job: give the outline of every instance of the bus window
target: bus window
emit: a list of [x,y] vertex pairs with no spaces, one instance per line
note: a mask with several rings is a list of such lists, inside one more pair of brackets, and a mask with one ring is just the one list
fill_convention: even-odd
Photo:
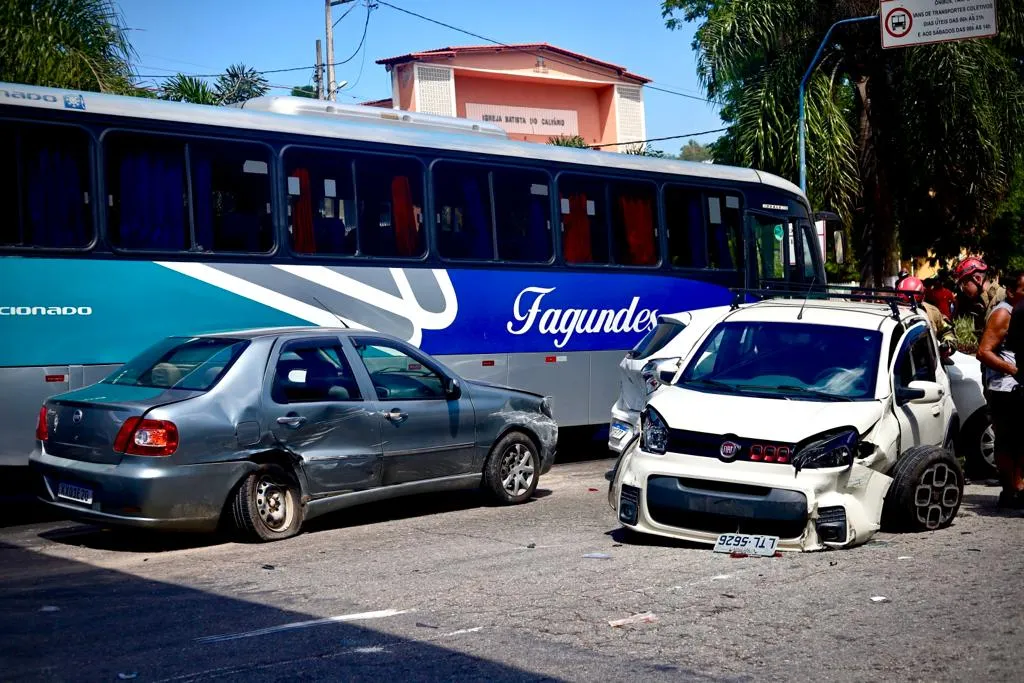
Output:
[[815,280],[817,276],[817,270],[814,259],[814,254],[816,250],[820,253],[821,247],[816,234],[811,231],[811,227],[805,223],[799,225],[799,232],[801,236],[802,245],[802,254],[801,279],[805,282],[811,282]]
[[549,177],[543,172],[506,169],[492,172],[495,206],[498,252],[498,258],[506,261],[540,263],[551,261],[553,247],[551,229]]
[[610,195],[612,206],[612,223],[614,242],[614,260],[616,264],[650,266],[657,265],[658,259],[655,188],[653,184],[641,183],[611,182],[610,187]]
[[126,249],[181,251],[191,248],[186,179],[184,140],[178,138],[121,133],[105,136],[107,206],[109,237],[114,246]]
[[187,143],[191,177],[195,244],[193,248],[200,251],[266,253],[273,247],[273,223],[271,213],[269,154],[267,148],[254,144],[197,141]]
[[57,248],[83,248],[93,241],[94,229],[90,207],[90,142],[88,134],[78,128],[24,124],[10,124],[0,127],[0,146],[6,153],[0,163],[0,200],[9,212],[0,226],[0,245],[11,246]]
[[490,173],[485,168],[461,163],[439,162],[434,164],[432,172],[436,232],[439,252],[444,259],[494,260],[494,236],[491,200]]
[[786,250],[788,242],[786,239],[787,221],[766,216],[756,215],[754,219],[754,238],[756,249],[758,273],[760,281],[771,280],[784,280],[786,276]]
[[560,197],[560,210],[562,217],[562,229],[563,251],[566,262],[571,264],[608,263],[608,234],[605,203],[605,187],[603,182],[588,178],[576,176],[561,176],[558,181]]
[[677,185],[666,185],[664,192],[665,212],[670,264],[675,267],[688,268],[707,268],[705,242],[704,217],[700,192]]
[[732,194],[705,193],[707,208],[707,223],[708,267],[717,269],[736,270],[741,268],[742,264],[741,250],[742,218],[740,197]]
[[298,149],[289,149],[284,155],[284,166],[286,174],[286,195],[288,199],[288,229],[292,247],[295,252],[307,254],[352,255],[357,253],[357,226],[352,157],[333,152]]
[[360,252],[374,256],[408,258],[422,256],[425,250],[423,226],[423,168],[415,159],[382,156],[361,157],[356,160],[356,184],[358,196],[358,223]]

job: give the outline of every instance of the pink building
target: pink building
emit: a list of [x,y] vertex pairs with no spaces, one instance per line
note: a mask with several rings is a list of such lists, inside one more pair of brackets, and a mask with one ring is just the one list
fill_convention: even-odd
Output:
[[[544,143],[554,136],[582,136],[589,145],[616,145],[646,139],[643,87],[650,79],[629,72],[623,67],[543,43],[505,46],[448,47],[378,60],[378,64],[384,64],[392,76],[392,98],[367,104],[413,111],[493,122],[505,128],[511,138]],[[624,147],[613,146],[606,149],[623,151]]]

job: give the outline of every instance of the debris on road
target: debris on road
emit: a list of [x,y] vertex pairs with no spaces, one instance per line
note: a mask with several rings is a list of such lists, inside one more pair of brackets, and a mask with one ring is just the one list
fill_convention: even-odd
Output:
[[267,570],[274,570],[276,566],[269,564],[264,564],[263,566],[262,564],[262,569]]
[[909,560],[912,559],[912,556],[899,556],[897,559],[901,561],[905,560]]
[[590,487],[588,487],[588,492],[598,492],[599,490],[598,488]]
[[636,614],[629,617],[608,621],[609,626],[614,627],[620,627],[633,624],[646,623],[652,623],[658,621],[658,619],[656,615],[650,612],[646,612],[644,613]]
[[134,672],[126,673],[122,672],[118,674],[118,680],[130,680],[134,679],[138,677],[138,673]]
[[424,628],[437,629],[441,628],[438,626],[429,624],[421,622],[416,622],[415,625],[417,627]]
[[604,553],[589,553],[583,555],[583,559],[599,559],[606,560],[611,559],[611,555]]
[[47,605],[40,608],[39,612],[49,613],[56,612],[60,610],[60,608],[56,606],[51,605]]
[[537,548],[536,547],[536,543],[530,543],[526,545],[526,548],[531,549]]
[[875,603],[887,603],[891,602],[890,598],[883,596],[871,596],[871,601]]

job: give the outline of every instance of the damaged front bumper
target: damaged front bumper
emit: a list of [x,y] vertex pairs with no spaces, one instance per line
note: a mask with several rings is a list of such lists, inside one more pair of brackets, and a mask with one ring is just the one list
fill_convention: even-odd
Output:
[[640,450],[634,442],[623,455],[615,471],[609,492],[609,502],[624,526],[646,533],[713,545],[720,534],[734,532],[779,536],[779,550],[806,551],[855,546],[868,541],[879,529],[883,500],[893,479],[857,462],[850,468],[805,469],[797,473],[793,466],[739,461],[729,463],[706,457],[677,454],[653,455]]

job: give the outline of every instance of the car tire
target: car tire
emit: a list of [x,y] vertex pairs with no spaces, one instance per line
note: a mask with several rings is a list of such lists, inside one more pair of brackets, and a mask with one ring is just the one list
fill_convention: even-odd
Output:
[[994,443],[991,419],[988,409],[984,406],[969,417],[958,435],[956,447],[958,455],[964,456],[967,472],[973,479],[980,480],[997,478],[998,474],[994,460]]
[[530,499],[536,490],[541,468],[539,450],[535,442],[524,433],[516,431],[511,431],[504,435],[492,448],[483,470],[483,487],[491,499],[496,503],[504,505],[521,504]]
[[883,505],[882,521],[885,528],[892,531],[924,531],[944,528],[951,524],[957,513],[963,498],[964,474],[959,462],[950,452],[940,447],[923,445],[912,447],[899,458],[889,475],[894,479]]
[[267,542],[285,539],[296,535],[300,530],[303,519],[303,509],[300,503],[299,485],[292,473],[277,465],[266,465],[246,476],[239,485],[234,495],[232,511],[236,529],[246,540]]

